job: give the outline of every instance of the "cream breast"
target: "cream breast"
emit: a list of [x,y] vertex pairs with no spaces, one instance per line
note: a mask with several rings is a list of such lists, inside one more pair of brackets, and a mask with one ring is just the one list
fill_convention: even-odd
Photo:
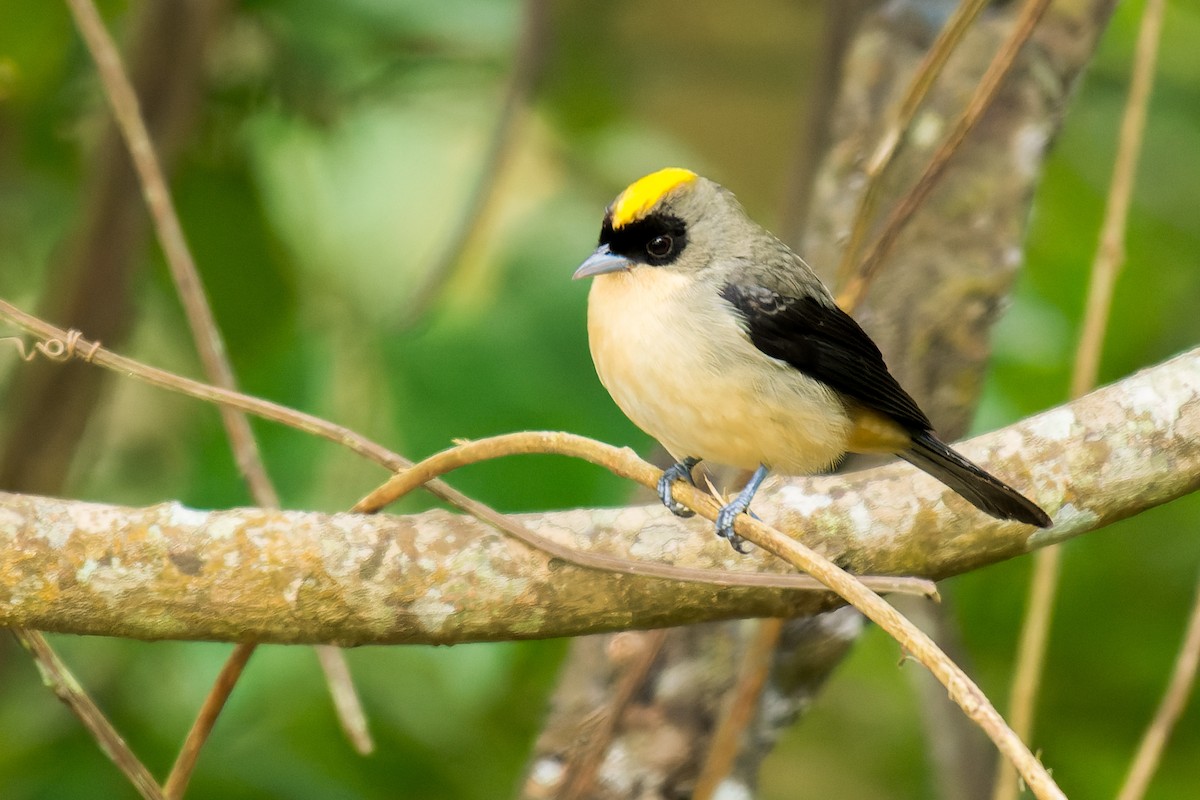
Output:
[[760,352],[742,330],[732,308],[719,297],[717,288],[672,269],[641,267],[595,277],[589,295],[588,327],[591,352],[600,380],[625,414],[639,427],[660,441],[675,458],[695,457],[750,470],[761,464],[788,474],[805,474],[826,468],[845,452],[852,425],[841,400],[828,388],[791,367]]

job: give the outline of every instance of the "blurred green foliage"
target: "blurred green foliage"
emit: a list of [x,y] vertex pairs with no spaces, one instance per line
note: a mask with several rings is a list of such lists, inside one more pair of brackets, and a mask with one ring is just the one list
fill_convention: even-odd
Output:
[[[404,325],[407,300],[454,229],[497,117],[520,26],[521,6],[499,0],[423,2],[259,0],[232,7],[209,46],[201,103],[173,180],[176,202],[244,389],[344,423],[414,458],[442,449],[453,439],[524,429],[564,429],[646,449],[650,444],[612,405],[591,371],[584,327],[585,288],[568,277],[592,246],[604,204],[631,179],[667,163],[688,164],[734,188],[759,220],[773,224],[799,135],[822,18],[819,4],[760,0],[748,8],[726,4],[580,2],[553,6],[549,59],[478,246],[469,248],[435,304],[414,327]],[[510,795],[538,726],[563,648],[562,642],[430,648],[364,648],[349,655],[380,749],[369,759],[355,756],[337,728],[314,656],[307,649],[268,647],[256,654],[200,764],[189,798],[492,798]],[[1194,496],[1069,544],[1036,740],[1070,796],[1111,795],[1168,675],[1200,566],[1200,502]],[[985,430],[1064,400],[1141,3],[1122,4],[1066,121],[1037,199],[1023,279],[995,342],[994,370],[976,426]],[[62,4],[0,0],[0,295],[30,310],[61,289],[50,277],[84,209],[88,155],[105,116],[92,68]],[[1200,341],[1200,217],[1195,212],[1200,173],[1200,1],[1171,2],[1129,234],[1128,256],[1106,341],[1102,380],[1116,379]],[[894,643],[872,631],[765,769],[763,797],[919,798],[933,795],[916,698]],[[173,498],[204,508],[248,503],[215,411],[128,381],[114,380],[86,434],[65,490],[70,496],[137,505]],[[53,638],[150,768],[163,775],[228,646]],[[132,797],[132,790],[68,713],[39,684],[35,669],[10,640],[0,638],[0,798]],[[974,674],[1003,708],[1029,567],[1022,559],[947,582]],[[453,477],[455,485],[504,511],[621,503],[630,488],[587,464],[531,457],[480,465]],[[381,479],[381,473],[327,444],[256,422],[270,471],[290,508],[343,509]],[[137,325],[119,351],[194,376],[200,370],[157,249],[147,246],[133,281]],[[1193,706],[1181,722],[1154,787],[1156,798],[1194,798],[1200,717]],[[138,7],[109,1],[101,8],[119,36]],[[5,357],[0,372],[7,383],[23,365]]]

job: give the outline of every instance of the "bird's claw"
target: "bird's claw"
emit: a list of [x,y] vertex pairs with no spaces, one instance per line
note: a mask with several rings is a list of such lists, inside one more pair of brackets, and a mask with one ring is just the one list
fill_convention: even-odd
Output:
[[734,550],[741,554],[748,554],[750,551],[745,540],[734,532],[734,526],[737,516],[744,512],[750,513],[753,518],[758,519],[757,515],[748,511],[749,500],[738,497],[723,507],[722,507],[717,516],[716,523],[716,530],[718,535],[727,540]]
[[[755,519],[759,519],[749,508],[751,500],[767,474],[767,467],[760,465],[742,491],[729,503],[720,509],[716,519],[716,531],[718,535],[727,540],[737,553],[746,554],[750,552],[747,542],[733,531],[737,516],[745,512]],[[701,460],[697,458],[685,458],[665,469],[657,484],[657,492],[662,503],[673,513],[681,517],[694,517],[694,512],[676,500],[671,492],[675,480],[684,480],[693,486],[697,485],[692,476],[692,470]]]
[[766,465],[760,465],[755,471],[746,485],[737,496],[720,510],[716,519],[716,531],[718,535],[726,539],[738,553],[745,554],[749,552],[743,539],[734,532],[734,526],[737,516],[744,512],[749,513],[752,518],[758,519],[757,515],[749,510],[750,503],[766,476],[768,471]]
[[673,465],[664,471],[657,484],[657,493],[662,503],[674,514],[679,517],[686,518],[694,516],[694,511],[681,504],[673,497],[672,486],[675,480],[682,479],[695,486],[691,472],[699,460],[686,459]]

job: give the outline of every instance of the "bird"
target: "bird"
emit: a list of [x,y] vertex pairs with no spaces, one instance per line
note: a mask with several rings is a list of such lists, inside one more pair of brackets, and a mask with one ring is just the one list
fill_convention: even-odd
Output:
[[591,278],[586,320],[590,351],[600,381],[627,418],[663,445],[674,460],[656,484],[661,503],[680,517],[693,514],[673,497],[672,487],[678,479],[696,485],[691,471],[703,460],[753,472],[745,486],[716,516],[716,531],[740,552],[747,552],[733,528],[770,471],[788,475],[814,474],[830,469],[848,453],[896,455],[938,479],[983,512],[1000,519],[1049,528],[1053,521],[1040,507],[954,450],[938,437],[925,413],[889,372],[879,348],[853,318],[841,308],[810,266],[784,243],[750,219],[730,190],[689,170],[670,166],[631,183],[606,209],[596,250],[573,272],[574,279]]

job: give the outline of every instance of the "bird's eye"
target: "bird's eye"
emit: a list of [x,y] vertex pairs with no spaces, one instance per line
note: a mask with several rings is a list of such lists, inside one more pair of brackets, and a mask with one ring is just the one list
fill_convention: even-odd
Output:
[[664,234],[655,237],[648,242],[646,246],[646,251],[652,258],[663,258],[671,254],[674,246],[673,238],[669,235]]

